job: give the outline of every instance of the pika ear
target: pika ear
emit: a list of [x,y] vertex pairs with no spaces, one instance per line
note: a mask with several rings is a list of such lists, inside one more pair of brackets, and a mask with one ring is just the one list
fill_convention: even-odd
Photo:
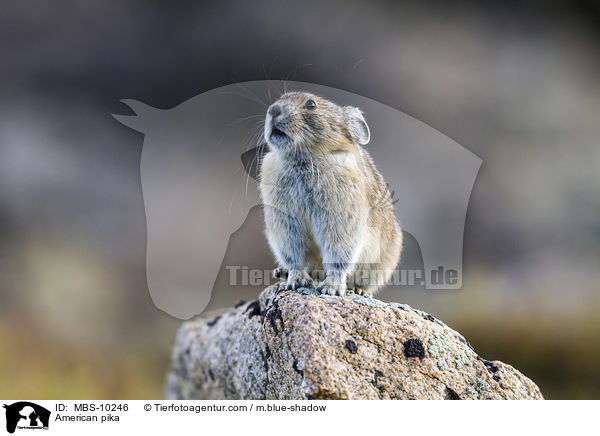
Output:
[[370,140],[370,132],[369,127],[366,122],[364,118],[363,114],[361,110],[356,107],[348,106],[344,108],[347,120],[347,127],[353,140],[357,143],[361,145],[366,145]]

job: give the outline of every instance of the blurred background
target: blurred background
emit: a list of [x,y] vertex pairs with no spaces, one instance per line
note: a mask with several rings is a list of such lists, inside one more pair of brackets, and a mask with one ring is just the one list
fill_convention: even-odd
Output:
[[464,240],[463,290],[455,291],[406,290],[393,298],[433,314],[466,336],[481,356],[512,364],[538,384],[547,399],[600,398],[600,296],[598,278],[600,247],[600,5],[599,1],[422,3],[392,2],[179,2],[175,4],[141,1],[6,1],[0,5],[0,280],[0,398],[137,399],[161,397],[173,337],[181,322],[155,308],[147,291],[145,266],[146,228],[139,170],[143,136],[119,124],[110,114],[129,112],[118,100],[130,97],[160,108],[170,108],[202,92],[231,83],[267,79],[287,79],[322,84],[359,94],[403,111],[442,132],[483,159],[469,205]]

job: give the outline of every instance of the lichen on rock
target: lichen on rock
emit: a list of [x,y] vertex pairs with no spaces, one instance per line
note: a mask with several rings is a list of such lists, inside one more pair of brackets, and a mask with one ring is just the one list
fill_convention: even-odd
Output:
[[171,399],[530,399],[543,399],[540,390],[533,382],[512,367],[501,362],[485,360],[478,356],[462,336],[432,316],[405,304],[389,303],[351,293],[343,297],[324,297],[313,289],[303,288],[297,291],[283,291],[276,285],[264,290],[257,301],[239,304],[219,316],[201,317],[184,323],[176,338],[167,385],[167,397]]

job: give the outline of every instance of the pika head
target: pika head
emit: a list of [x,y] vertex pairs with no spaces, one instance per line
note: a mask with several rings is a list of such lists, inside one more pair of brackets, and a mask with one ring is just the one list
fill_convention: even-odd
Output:
[[353,144],[364,145],[370,141],[370,131],[361,111],[355,107],[347,106],[343,107],[313,94],[304,92],[290,92],[284,94],[268,108],[265,120],[264,138],[271,150],[284,153],[304,151],[312,153],[326,153],[345,145],[349,146]]

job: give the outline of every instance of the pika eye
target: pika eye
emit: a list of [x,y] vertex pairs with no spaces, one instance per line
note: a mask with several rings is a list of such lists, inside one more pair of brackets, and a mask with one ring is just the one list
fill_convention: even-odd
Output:
[[316,104],[314,100],[311,99],[306,102],[305,107],[307,109],[311,109],[311,110],[316,108]]

